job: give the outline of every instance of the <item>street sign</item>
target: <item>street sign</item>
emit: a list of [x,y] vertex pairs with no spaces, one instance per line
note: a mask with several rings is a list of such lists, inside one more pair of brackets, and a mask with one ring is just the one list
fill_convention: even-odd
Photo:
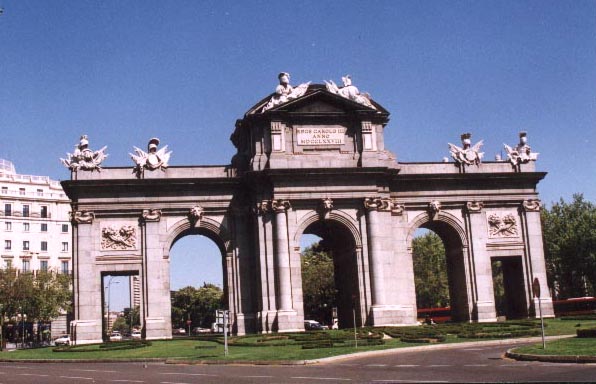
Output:
[[536,276],[533,281],[532,286],[533,296],[539,298],[540,296],[540,285],[539,280]]
[[191,325],[192,323],[192,321],[191,320],[187,320],[186,323],[187,325]]

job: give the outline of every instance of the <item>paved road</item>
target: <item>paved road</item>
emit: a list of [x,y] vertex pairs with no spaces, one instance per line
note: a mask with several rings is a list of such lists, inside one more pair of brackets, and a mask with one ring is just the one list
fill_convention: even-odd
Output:
[[58,383],[62,384],[81,383],[147,383],[170,384],[211,383],[310,383],[392,383],[491,382],[590,382],[596,380],[596,364],[577,365],[530,362],[520,362],[501,358],[508,345],[493,346],[461,347],[455,349],[389,354],[381,356],[360,358],[307,366],[258,366],[224,365],[220,366],[202,365],[196,366],[160,364],[122,363],[111,364],[103,363],[90,364],[76,363],[60,364],[0,363],[0,383]]

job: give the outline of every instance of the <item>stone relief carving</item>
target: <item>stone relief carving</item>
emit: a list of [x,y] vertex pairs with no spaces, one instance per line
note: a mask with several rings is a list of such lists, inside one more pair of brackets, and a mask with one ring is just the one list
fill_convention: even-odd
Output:
[[146,169],[152,171],[159,169],[163,171],[168,167],[168,164],[172,151],[167,151],[168,147],[167,145],[159,150],[156,150],[160,142],[158,138],[153,138],[149,140],[148,147],[148,152],[145,152],[138,147],[134,147],[136,155],[129,153],[129,154],[136,165],[133,170],[139,177]]
[[534,199],[536,200],[527,200],[523,201],[522,205],[525,211],[531,211],[536,212],[540,211],[542,205],[540,200]]
[[321,199],[319,203],[318,210],[322,220],[328,217],[330,212],[334,209],[333,199],[326,197],[328,198]]
[[197,224],[195,223],[200,223],[203,217],[204,213],[204,208],[199,205],[193,206],[195,207],[190,208],[188,216],[189,217],[189,221],[193,224],[193,226]]
[[144,209],[142,213],[141,217],[143,221],[148,222],[155,222],[160,221],[160,219],[162,214],[161,210],[157,209]]
[[274,107],[287,102],[293,99],[296,99],[304,95],[308,89],[310,82],[301,84],[294,88],[290,84],[290,74],[286,72],[282,72],[278,74],[279,84],[276,88],[275,93],[267,104],[263,108],[261,112],[264,112]]
[[102,147],[100,150],[94,151],[89,148],[88,135],[81,135],[79,144],[75,145],[75,149],[72,154],[67,153],[67,159],[61,158],[60,160],[64,166],[74,172],[81,170],[90,171],[101,171],[101,164],[108,155],[105,152],[107,146]]
[[466,203],[466,208],[467,212],[472,213],[477,213],[481,212],[484,206],[483,202],[477,201],[471,201]]
[[527,142],[527,133],[523,131],[519,133],[519,141],[518,145],[513,148],[504,143],[505,151],[506,149],[508,160],[517,170],[521,164],[525,164],[531,161],[536,161],[539,153],[532,152],[530,147]]
[[345,98],[358,103],[366,106],[373,109],[378,109],[370,102],[370,95],[366,93],[360,93],[359,89],[356,86],[352,85],[351,75],[347,75],[342,77],[343,87],[339,88],[332,80],[325,82],[327,90],[332,93],[337,94]]
[[136,249],[137,237],[136,232],[136,227],[129,225],[122,225],[119,229],[113,226],[103,227],[101,233],[101,249],[106,250],[121,250]]
[[74,211],[76,212],[71,212],[71,220],[73,223],[80,224],[90,224],[94,221],[95,216],[93,212],[85,211]]
[[464,165],[479,165],[485,153],[479,151],[483,144],[483,140],[480,141],[473,146],[471,146],[471,133],[463,133],[461,137],[463,148],[462,148],[451,143],[448,143],[451,155],[454,160],[458,163]]
[[260,216],[262,216],[272,211],[271,202],[270,200],[261,200],[263,201],[257,203],[255,209],[255,213]]
[[487,216],[489,237],[491,238],[514,237],[518,236],[518,228],[516,219],[515,214],[511,213],[492,213]]
[[391,212],[393,216],[402,216],[405,210],[405,205],[400,203],[395,200],[392,200],[391,203]]

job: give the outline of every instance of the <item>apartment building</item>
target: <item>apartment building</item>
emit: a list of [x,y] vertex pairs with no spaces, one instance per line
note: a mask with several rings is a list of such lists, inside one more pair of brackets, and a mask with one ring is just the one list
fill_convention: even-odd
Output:
[[[71,226],[69,220],[70,205],[69,200],[63,191],[60,183],[45,176],[38,176],[18,174],[12,162],[0,158],[0,268],[13,268],[20,272],[32,272],[52,270],[61,273],[71,273],[72,264],[71,251]],[[65,317],[52,324],[52,334],[59,334],[66,330],[66,321]]]

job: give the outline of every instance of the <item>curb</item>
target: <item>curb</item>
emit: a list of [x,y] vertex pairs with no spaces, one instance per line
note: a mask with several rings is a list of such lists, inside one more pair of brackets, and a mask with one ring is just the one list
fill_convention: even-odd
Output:
[[514,352],[513,353],[513,349],[509,349],[505,355],[506,357],[521,361],[537,361],[541,362],[564,363],[578,363],[582,364],[589,363],[596,363],[596,356],[592,356],[572,355],[569,356],[565,355],[544,355],[522,354]]

